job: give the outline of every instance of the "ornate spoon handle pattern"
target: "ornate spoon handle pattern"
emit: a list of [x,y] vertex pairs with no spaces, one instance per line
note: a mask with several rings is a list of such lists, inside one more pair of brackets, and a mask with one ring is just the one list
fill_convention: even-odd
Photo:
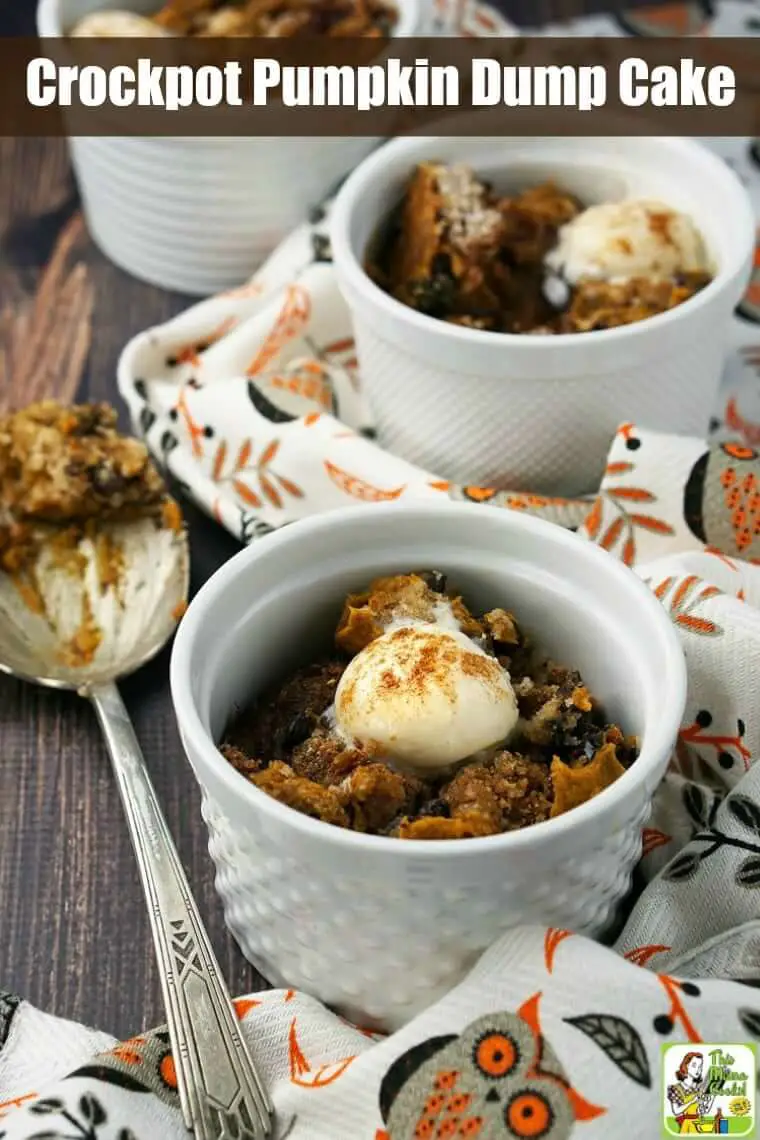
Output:
[[160,968],[162,987],[184,1121],[200,1140],[264,1140],[271,1135],[272,1107],[240,1031],[235,1012],[162,812],[124,703],[115,684],[106,684],[86,692],[94,706],[108,748],[129,827],[149,911],[152,932]]

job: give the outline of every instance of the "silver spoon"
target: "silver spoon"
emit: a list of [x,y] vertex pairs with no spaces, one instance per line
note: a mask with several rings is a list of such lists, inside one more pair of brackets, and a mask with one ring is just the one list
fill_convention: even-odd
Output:
[[101,524],[95,539],[84,539],[76,549],[63,550],[47,543],[35,564],[33,583],[24,587],[0,571],[0,670],[34,684],[75,691],[92,702],[108,748],[140,870],[158,960],[184,1124],[201,1140],[266,1140],[271,1134],[272,1107],[239,1029],[237,1018],[161,809],[116,682],[153,658],[172,635],[188,598],[189,556],[186,534],[146,519],[127,523]]

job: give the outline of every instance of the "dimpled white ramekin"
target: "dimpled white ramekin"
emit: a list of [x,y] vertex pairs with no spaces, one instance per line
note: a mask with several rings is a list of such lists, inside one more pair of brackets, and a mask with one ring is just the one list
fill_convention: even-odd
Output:
[[[381,140],[373,138],[129,138],[80,136],[69,138],[71,155],[91,236],[108,258],[131,275],[160,287],[203,296],[237,286],[249,278],[280,241],[294,229]],[[157,0],[40,0],[36,18],[40,38],[59,37],[91,11],[119,8],[147,14],[160,6]],[[397,0],[400,15],[395,35],[424,34],[420,19],[420,0]]]
[[[344,183],[332,214],[332,247],[339,283],[352,315],[363,386],[373,411],[381,443],[401,456],[453,481],[558,494],[581,494],[596,490],[612,435],[621,422],[633,421],[653,429],[699,435],[706,433],[717,393],[731,315],[747,283],[753,254],[755,223],[748,195],[729,167],[704,147],[683,138],[426,138],[395,139],[370,155]],[[419,161],[463,161],[505,191],[553,178],[590,203],[627,196],[658,198],[689,213],[703,233],[717,270],[715,280],[693,300],[663,315],[619,329],[563,336],[514,336],[461,328],[417,313],[381,291],[365,274],[362,264],[373,233],[402,195],[404,184]]]
[[[483,949],[508,928],[520,923],[547,923],[596,936],[606,930],[629,886],[651,798],[664,772],[684,709],[686,682],[683,655],[666,612],[634,573],[594,546],[556,526],[512,512],[468,504],[358,506],[295,523],[244,550],[218,571],[193,600],[178,632],[171,663],[172,696],[183,745],[203,791],[204,813],[227,923],[247,958],[274,984],[301,988],[350,1016],[393,1028],[457,982]],[[233,711],[332,634],[345,595],[379,574],[422,567],[444,569],[475,608],[507,604],[555,659],[577,666],[612,718],[642,737],[641,755],[626,776],[594,800],[559,818],[513,834],[463,841],[412,842],[357,834],[315,821],[274,801],[235,772],[215,748]]]

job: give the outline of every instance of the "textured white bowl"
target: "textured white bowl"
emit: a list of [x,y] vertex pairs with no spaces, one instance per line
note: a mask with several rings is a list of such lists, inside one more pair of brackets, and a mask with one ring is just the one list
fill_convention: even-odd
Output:
[[[236,286],[247,280],[284,237],[301,222],[381,140],[374,138],[126,138],[81,136],[70,138],[71,155],[91,236],[108,258],[135,277],[164,288],[204,296]],[[156,0],[40,0],[36,16],[40,37],[59,37],[93,10],[126,8],[142,14],[157,10]],[[402,36],[422,34],[420,0],[397,0],[399,21],[394,34]]]
[[[756,227],[748,195],[728,166],[701,145],[681,138],[425,138],[395,139],[367,158],[341,187],[332,216],[332,249],[340,286],[352,315],[363,386],[373,411],[381,443],[399,455],[453,481],[558,494],[586,493],[597,488],[611,437],[621,422],[633,421],[654,429],[700,435],[706,431],[717,391],[731,315],[749,278]],[[714,281],[694,299],[669,313],[620,329],[554,337],[504,335],[460,328],[417,313],[388,296],[367,277],[362,265],[370,239],[399,198],[414,166],[424,160],[463,161],[505,190],[553,177],[589,203],[630,195],[660,198],[691,215],[704,235],[718,271]]]
[[[227,923],[247,958],[274,984],[302,988],[351,1017],[392,1027],[401,1023],[457,982],[483,949],[508,928],[519,923],[547,923],[597,935],[606,930],[629,886],[651,798],[664,772],[683,712],[686,688],[684,657],[666,612],[634,573],[594,546],[556,526],[512,512],[466,504],[360,506],[295,523],[244,550],[218,571],[193,600],[177,634],[171,664],[171,692],[183,745],[203,791],[204,813]],[[379,574],[426,566],[447,570],[475,607],[509,604],[554,658],[579,668],[612,717],[642,737],[641,757],[613,787],[571,813],[520,832],[466,841],[413,842],[358,834],[315,821],[276,802],[242,778],[215,748],[233,712],[251,696],[331,637],[345,593]]]

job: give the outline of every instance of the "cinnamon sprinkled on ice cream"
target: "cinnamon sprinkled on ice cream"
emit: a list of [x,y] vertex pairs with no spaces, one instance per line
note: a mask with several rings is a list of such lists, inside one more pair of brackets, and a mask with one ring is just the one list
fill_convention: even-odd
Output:
[[431,625],[406,625],[377,637],[350,662],[337,688],[335,704],[336,723],[341,732],[363,744],[373,744],[394,762],[414,770],[443,769],[506,740],[518,721],[517,701],[508,675],[496,659],[476,646],[465,634]]
[[584,210],[560,229],[556,246],[545,258],[546,267],[562,275],[569,284],[576,284],[584,278],[612,281],[623,281],[639,277],[662,279],[685,273],[696,273],[708,271],[707,256],[702,239],[691,218],[661,202],[652,200],[626,200],[592,206]]

